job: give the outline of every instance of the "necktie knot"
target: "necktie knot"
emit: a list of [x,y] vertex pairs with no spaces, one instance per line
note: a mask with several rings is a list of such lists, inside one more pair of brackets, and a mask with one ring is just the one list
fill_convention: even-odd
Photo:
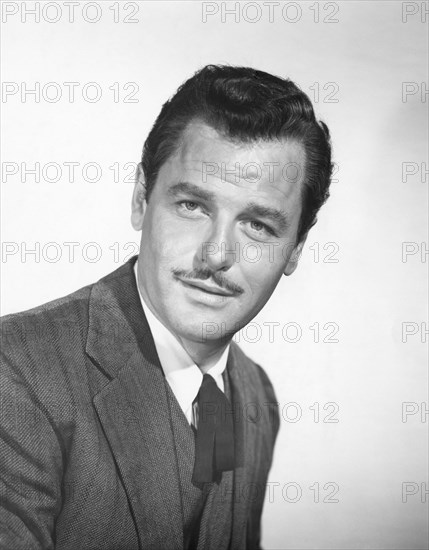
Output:
[[233,412],[229,401],[225,395],[219,388],[211,375],[205,374],[198,394],[196,398],[197,407],[196,424],[195,462],[192,480],[197,483],[202,483],[215,481],[222,471],[232,470],[234,466],[234,445]]

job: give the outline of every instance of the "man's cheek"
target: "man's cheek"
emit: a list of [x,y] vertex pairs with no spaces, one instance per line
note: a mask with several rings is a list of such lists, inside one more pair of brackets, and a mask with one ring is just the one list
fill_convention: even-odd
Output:
[[192,265],[192,258],[194,257],[194,253],[189,253],[189,247],[185,246],[184,240],[179,239],[174,239],[176,240],[164,241],[159,248],[157,255],[159,263],[164,269],[179,268],[186,268],[186,262],[189,258]]
[[171,254],[172,256],[193,254],[197,253],[202,246],[201,240],[198,238],[198,234],[188,232],[181,232],[177,231],[167,234],[163,241],[163,247],[165,250],[165,254]]
[[261,262],[256,268],[255,264],[252,269],[242,271],[243,280],[246,281],[247,292],[246,295],[246,300],[257,303],[261,300],[266,300],[271,294],[273,289],[276,285],[277,270],[274,270],[273,265],[263,265]]

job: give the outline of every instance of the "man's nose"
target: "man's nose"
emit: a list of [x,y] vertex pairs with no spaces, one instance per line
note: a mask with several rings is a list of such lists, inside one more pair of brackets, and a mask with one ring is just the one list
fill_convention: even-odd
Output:
[[213,271],[227,271],[239,258],[239,243],[234,237],[233,230],[231,226],[226,223],[222,223],[219,221],[212,224],[210,230],[205,234],[200,246],[199,257],[201,264],[205,265]]

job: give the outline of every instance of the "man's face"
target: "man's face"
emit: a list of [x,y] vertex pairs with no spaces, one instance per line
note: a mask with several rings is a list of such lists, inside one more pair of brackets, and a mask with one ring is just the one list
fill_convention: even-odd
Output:
[[137,182],[133,202],[132,225],[142,231],[138,268],[142,294],[153,312],[177,337],[197,342],[219,339],[234,333],[252,320],[267,302],[283,273],[290,274],[295,267],[296,239],[301,210],[301,190],[304,168],[304,153],[301,145],[292,142],[233,143],[202,122],[193,122],[186,128],[178,152],[162,166],[147,204],[141,198],[144,184]]

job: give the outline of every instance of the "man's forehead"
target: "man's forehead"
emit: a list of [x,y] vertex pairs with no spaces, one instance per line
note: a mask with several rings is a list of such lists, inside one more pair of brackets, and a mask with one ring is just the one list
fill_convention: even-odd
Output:
[[213,128],[201,122],[196,121],[189,124],[183,134],[180,145],[174,159],[185,170],[200,172],[203,184],[210,178],[217,178],[223,181],[240,186],[245,185],[257,186],[263,184],[286,186],[299,183],[303,179],[304,171],[305,156],[303,147],[295,141],[278,140],[272,141],[261,140],[243,143],[231,140],[222,135]]

